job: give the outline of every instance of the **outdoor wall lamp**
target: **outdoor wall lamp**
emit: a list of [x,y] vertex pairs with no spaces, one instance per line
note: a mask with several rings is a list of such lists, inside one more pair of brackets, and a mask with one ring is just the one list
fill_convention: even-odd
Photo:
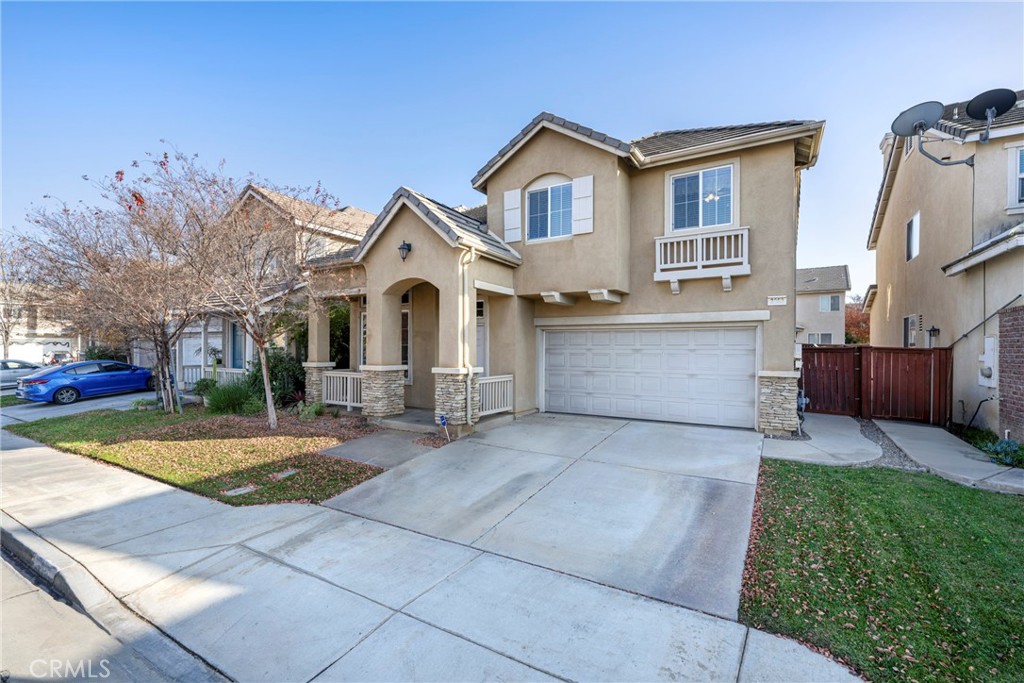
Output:
[[412,245],[404,240],[398,248],[400,253],[401,259],[404,262],[412,249]]
[[930,327],[927,331],[930,337],[935,338],[933,337],[938,337],[940,333],[940,329],[934,326]]

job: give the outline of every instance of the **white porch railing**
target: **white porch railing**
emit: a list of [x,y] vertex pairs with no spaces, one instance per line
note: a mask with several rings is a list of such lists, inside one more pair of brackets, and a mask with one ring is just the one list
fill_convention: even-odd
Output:
[[513,411],[514,379],[513,375],[500,375],[496,376],[487,376],[479,378],[480,400],[480,416],[503,412],[509,412]]
[[323,402],[328,405],[338,405],[345,406],[349,410],[362,407],[361,388],[362,378],[361,373],[348,371],[326,371],[323,375]]
[[740,275],[749,275],[751,271],[749,259],[749,227],[741,227],[722,230],[686,230],[674,235],[656,238],[656,269],[654,275],[654,281],[672,281]]
[[[243,379],[246,373],[244,369],[217,367],[217,381],[220,383],[239,381]],[[212,368],[208,367],[203,373],[205,378],[213,378]]]
[[181,367],[182,373],[180,380],[183,387],[187,389],[191,389],[202,374],[202,370],[201,366],[195,365],[186,365]]

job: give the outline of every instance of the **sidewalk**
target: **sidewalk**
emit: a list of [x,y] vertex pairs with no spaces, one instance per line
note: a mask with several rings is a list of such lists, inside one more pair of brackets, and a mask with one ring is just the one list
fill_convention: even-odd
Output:
[[936,474],[951,481],[984,489],[1005,493],[1024,494],[1024,469],[1006,467],[991,462],[987,455],[939,427],[911,423],[879,420],[875,423],[912,459]]
[[810,440],[801,441],[765,438],[762,453],[764,457],[827,465],[851,465],[870,461],[881,457],[883,453],[881,447],[861,434],[859,423],[851,417],[811,413],[807,413],[803,425],[803,431],[810,436]]
[[[33,547],[36,561],[46,565],[45,555],[68,557],[57,574],[76,586],[75,576],[99,582],[89,589],[115,597],[224,675],[242,681],[419,680],[594,680],[857,681],[842,667],[792,641],[765,634],[733,622],[499,556],[484,551],[314,505],[230,507],[88,459],[61,453],[3,432],[2,480],[4,544],[16,538]],[[117,623],[105,624],[120,641]],[[103,603],[96,595],[83,602]]]

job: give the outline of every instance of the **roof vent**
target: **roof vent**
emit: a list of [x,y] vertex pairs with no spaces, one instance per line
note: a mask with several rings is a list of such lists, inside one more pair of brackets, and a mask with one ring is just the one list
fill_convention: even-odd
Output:
[[953,111],[952,120],[957,120],[959,117],[958,111],[959,111],[958,107],[954,107]]

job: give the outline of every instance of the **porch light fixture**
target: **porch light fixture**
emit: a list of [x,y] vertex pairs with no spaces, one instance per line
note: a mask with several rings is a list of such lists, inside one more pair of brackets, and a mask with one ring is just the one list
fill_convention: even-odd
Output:
[[[891,130],[897,136],[909,139],[917,138],[917,147],[921,154],[939,165],[948,166],[963,164],[974,167],[974,156],[954,161],[946,160],[936,157],[925,150],[923,144],[923,134],[936,125],[943,115],[944,105],[936,101],[928,101],[910,108],[900,114],[892,123]],[[973,119],[986,122],[986,129],[979,134],[979,142],[985,143],[989,141],[991,125],[994,119],[1010,110],[1016,104],[1016,93],[1008,89],[995,89],[979,94],[969,102],[966,108],[966,115]]]
[[940,329],[933,325],[932,327],[927,330],[929,337],[933,338],[938,337],[940,333]]
[[412,245],[404,240],[398,248],[400,253],[401,259],[404,262],[412,249]]

